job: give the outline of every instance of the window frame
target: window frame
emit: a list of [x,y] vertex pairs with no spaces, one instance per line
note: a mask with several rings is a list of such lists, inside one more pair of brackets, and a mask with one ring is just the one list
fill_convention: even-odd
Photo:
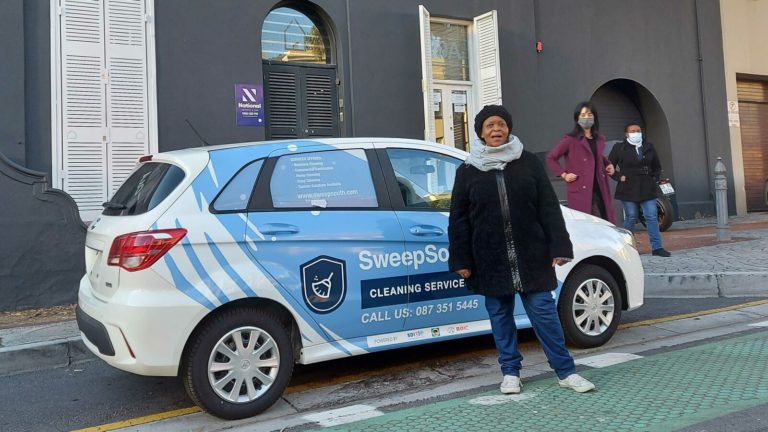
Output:
[[300,1],[291,1],[279,2],[262,17],[260,28],[263,33],[264,22],[271,13],[278,9],[285,8],[291,9],[300,13],[307,17],[320,31],[322,35],[322,39],[325,45],[325,63],[319,63],[295,61],[284,61],[267,59],[261,58],[264,49],[262,32],[259,34],[260,42],[260,60],[269,64],[298,65],[297,66],[336,66],[335,39],[334,32],[329,20],[313,7]]
[[408,147],[404,147],[394,145],[390,146],[377,148],[376,152],[380,160],[387,188],[391,192],[389,193],[392,205],[392,209],[396,211],[439,212],[448,212],[450,209],[442,209],[427,207],[407,207],[401,195],[393,165],[391,160],[387,152],[389,150],[403,150],[428,152],[440,155],[444,157],[454,158],[458,161],[460,165],[464,163],[462,159],[451,154],[432,149]]
[[[228,214],[247,213],[250,204],[256,189],[258,182],[264,171],[267,157],[262,157],[249,161],[239,168],[226,183],[217,193],[209,205],[208,207],[210,214]],[[214,205],[216,203],[220,196],[242,171],[253,164],[260,161],[264,161],[260,169],[250,193],[248,200],[246,200],[245,207],[240,210],[220,210],[215,208]]]

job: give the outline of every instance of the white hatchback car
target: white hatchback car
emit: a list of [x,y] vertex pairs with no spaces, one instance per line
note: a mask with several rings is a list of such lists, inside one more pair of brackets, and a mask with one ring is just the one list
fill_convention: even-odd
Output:
[[[482,297],[469,291],[460,277],[448,271],[448,212],[455,171],[468,154],[449,147],[412,140],[355,138],[281,141],[206,147],[145,156],[87,231],[86,246],[86,273],[80,284],[77,318],[86,346],[113,367],[142,375],[181,376],[191,399],[203,409],[221,418],[234,419],[255,415],[273,404],[289,382],[295,361],[303,364],[491,332]],[[560,318],[569,342],[582,348],[604,344],[616,330],[622,312],[643,305],[643,269],[631,233],[592,216],[562,208],[575,250],[574,261],[557,269]],[[517,325],[522,328],[531,326],[518,303]]]

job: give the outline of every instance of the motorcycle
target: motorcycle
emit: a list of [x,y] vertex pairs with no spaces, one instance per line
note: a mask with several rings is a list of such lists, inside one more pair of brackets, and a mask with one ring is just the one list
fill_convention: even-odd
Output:
[[[663,232],[669,229],[676,218],[675,206],[673,204],[675,200],[675,191],[669,179],[661,179],[656,183],[658,184],[656,201],[658,222],[660,231]],[[638,217],[639,221],[645,226],[646,225],[643,213],[641,208]]]

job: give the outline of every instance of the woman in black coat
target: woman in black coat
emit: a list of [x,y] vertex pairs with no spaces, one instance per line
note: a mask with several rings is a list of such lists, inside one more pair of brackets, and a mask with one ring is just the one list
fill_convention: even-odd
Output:
[[470,157],[457,170],[452,196],[448,230],[450,245],[449,267],[467,280],[469,289],[484,296],[499,357],[503,378],[500,388],[502,393],[517,393],[521,392],[520,373],[522,357],[517,347],[517,331],[514,319],[515,294],[519,294],[532,325],[542,345],[550,365],[556,372],[560,385],[582,392],[594,389],[594,385],[576,373],[573,359],[566,348],[553,294],[557,284],[554,266],[564,264],[573,258],[573,250],[558,201],[542,164],[534,154],[523,150],[523,145],[517,137],[510,134],[511,116],[502,106],[490,105],[483,108],[475,118],[475,130],[479,138],[472,143]]
[[615,198],[621,201],[624,209],[624,227],[633,232],[638,218],[638,209],[642,207],[653,256],[670,257],[672,255],[663,248],[657,217],[656,194],[657,184],[661,171],[661,165],[657,154],[652,144],[648,142],[643,142],[640,124],[632,123],[625,126],[625,140],[613,146],[608,158],[616,168],[612,178],[618,181],[615,193]]

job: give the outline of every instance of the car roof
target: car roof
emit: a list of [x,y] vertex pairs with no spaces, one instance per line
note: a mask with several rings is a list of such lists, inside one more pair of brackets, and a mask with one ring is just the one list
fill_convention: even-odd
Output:
[[352,138],[324,138],[314,139],[302,138],[268,141],[259,141],[234,143],[197,147],[167,152],[162,153],[175,156],[181,156],[192,153],[207,152],[212,152],[231,149],[247,147],[260,147],[266,152],[284,148],[288,145],[295,145],[299,147],[303,147],[315,145],[337,145],[350,144],[364,142],[369,143],[392,144],[408,144],[439,148],[444,148],[446,146],[436,143],[413,139],[377,137],[354,137]]

